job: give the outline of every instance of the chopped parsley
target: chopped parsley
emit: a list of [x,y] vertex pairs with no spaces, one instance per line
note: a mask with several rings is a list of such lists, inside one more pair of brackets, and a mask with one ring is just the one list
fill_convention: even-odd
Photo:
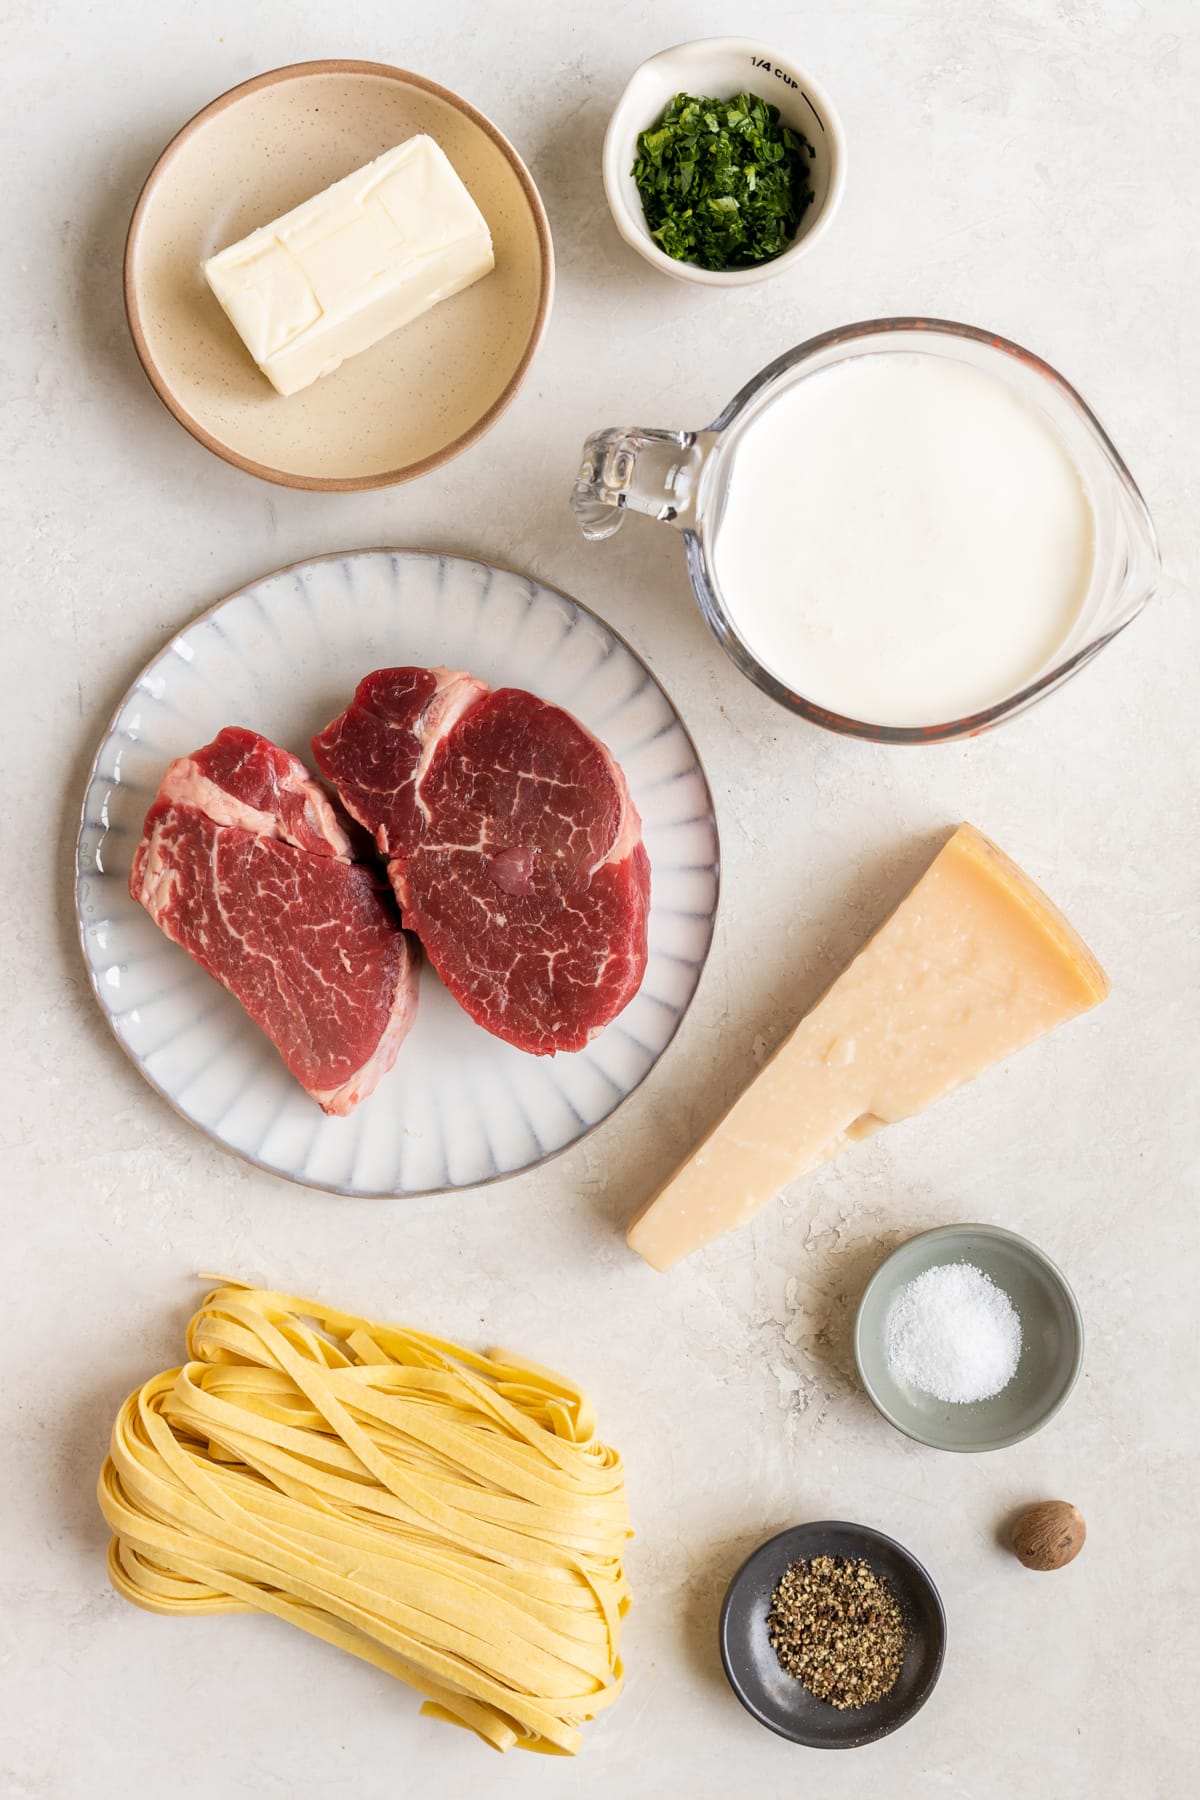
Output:
[[808,165],[816,153],[804,135],[781,123],[779,109],[759,97],[742,92],[727,101],[676,94],[659,123],[639,135],[633,173],[652,237],[669,257],[719,271],[750,267],[777,257],[790,246],[803,213],[813,198]]

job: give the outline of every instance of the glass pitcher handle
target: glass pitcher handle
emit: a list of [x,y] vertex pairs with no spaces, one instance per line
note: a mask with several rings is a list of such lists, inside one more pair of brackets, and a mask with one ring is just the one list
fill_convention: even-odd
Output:
[[643,428],[611,429],[595,432],[587,438],[571,503],[583,535],[590,540],[606,539],[619,529],[627,509],[641,512],[665,523],[680,524],[690,512],[704,453],[700,440],[704,433]]

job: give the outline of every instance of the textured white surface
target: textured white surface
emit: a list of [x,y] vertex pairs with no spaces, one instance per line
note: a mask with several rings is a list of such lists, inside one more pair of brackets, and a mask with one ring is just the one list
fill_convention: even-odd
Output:
[[[1185,1],[883,0],[869,8],[761,6],[734,21],[790,46],[835,96],[850,144],[849,187],[834,232],[792,278],[723,296],[658,279],[615,236],[597,166],[607,111],[635,62],[664,43],[732,25],[716,0],[588,7],[551,0],[428,9],[365,0],[338,26],[311,0],[98,7],[67,0],[52,12],[10,9],[4,30],[6,201],[3,758],[9,809],[3,936],[4,1274],[0,1792],[43,1800],[351,1795],[786,1796],[812,1784],[825,1796],[1173,1800],[1191,1787],[1195,1684],[1195,1280],[1200,1044],[1196,702],[1200,373],[1195,334],[1199,49]],[[714,956],[678,1043],[622,1112],[563,1161],[480,1194],[392,1205],[301,1192],[211,1149],[137,1078],[90,1001],[70,926],[70,848],[84,772],[111,709],[138,667],[189,615],[263,570],[308,554],[383,541],[456,549],[526,569],[602,610],[653,663],[695,732],[722,815],[725,901]],[[198,1269],[261,1277],[445,1333],[512,1344],[585,1380],[625,1457],[636,1520],[626,1694],[571,1767],[490,1753],[435,1723],[387,1680],[263,1620],[156,1621],[110,1596],[92,1487],[114,1409],[129,1386],[177,1357]],[[1077,384],[1114,433],[1155,513],[1171,575],[1157,604],[1093,668],[1043,707],[974,744],[890,753],[827,738],[778,711],[722,661],[698,620],[671,532],[636,520],[609,546],[582,545],[564,501],[584,432],[604,423],[699,424],[767,359],[813,330],[897,309],[964,317],[1031,344]],[[160,408],[138,370],[121,320],[120,241],[141,177],[177,123],[227,85],[277,63],[332,52],[391,58],[458,87],[509,131],[542,185],[560,256],[557,309],[532,378],[497,430],[459,461],[406,490],[329,498],[273,490],[205,455]],[[629,1258],[618,1229],[630,1210],[917,873],[947,825],[966,815],[998,838],[1060,901],[1109,967],[1115,991],[1103,1008],[926,1117],[874,1138],[735,1238],[664,1279]],[[873,1413],[851,1377],[847,1329],[857,1294],[885,1248],[920,1226],[975,1217],[1009,1225],[1040,1242],[1073,1279],[1090,1330],[1086,1369],[1071,1403],[1044,1433],[1011,1452],[955,1460],[906,1442]],[[949,1652],[938,1692],[907,1730],[844,1759],[795,1750],[758,1729],[723,1687],[714,1620],[726,1578],[752,1545],[787,1522],[823,1515],[862,1520],[897,1535],[935,1574],[949,1614]],[[1013,1507],[1049,1495],[1074,1500],[1088,1517],[1087,1550],[1062,1574],[1029,1575],[996,1542]]]

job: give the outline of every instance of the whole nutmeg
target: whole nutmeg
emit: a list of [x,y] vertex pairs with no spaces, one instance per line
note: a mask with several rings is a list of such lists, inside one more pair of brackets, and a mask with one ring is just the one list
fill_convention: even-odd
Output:
[[1047,1501],[1031,1507],[1018,1518],[1013,1529],[1013,1549],[1025,1566],[1038,1571],[1050,1571],[1060,1569],[1072,1561],[1082,1548],[1086,1537],[1086,1526],[1083,1516],[1074,1505],[1061,1501]]

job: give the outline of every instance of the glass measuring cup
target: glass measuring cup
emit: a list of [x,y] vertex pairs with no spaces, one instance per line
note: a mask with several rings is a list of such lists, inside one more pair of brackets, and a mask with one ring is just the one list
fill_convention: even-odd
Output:
[[[909,317],[864,322],[819,335],[778,358],[747,383],[708,427],[700,430],[606,429],[588,437],[571,502],[584,537],[602,540],[617,531],[628,509],[676,526],[683,538],[690,580],[702,613],[719,643],[743,673],[780,704],[821,726],[849,735],[885,743],[937,742],[976,734],[1023,710],[1070,678],[1132,621],[1154,592],[1162,568],[1156,534],[1144,501],[1118,452],[1083,399],[1047,362],[1000,336],[954,322]],[[918,353],[962,362],[1006,384],[1053,427],[1083,479],[1094,514],[1095,540],[1090,580],[1078,616],[1046,667],[989,707],[968,716],[925,725],[880,725],[842,715],[814,703],[762,664],[738,632],[722,596],[711,553],[744,428],[791,383],[847,360],[881,352]]]

